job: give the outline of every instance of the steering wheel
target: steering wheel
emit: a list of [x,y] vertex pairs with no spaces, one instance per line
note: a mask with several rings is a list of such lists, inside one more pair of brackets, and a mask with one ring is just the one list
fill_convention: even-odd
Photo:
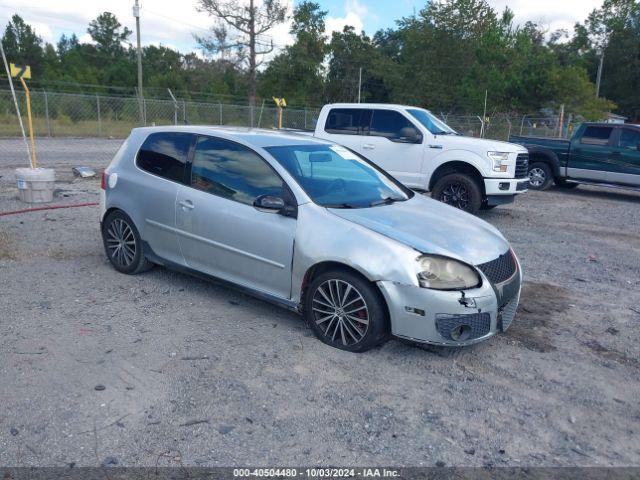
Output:
[[339,178],[332,180],[327,187],[325,193],[327,193],[331,192],[335,190],[339,190],[344,189],[346,183],[343,179]]

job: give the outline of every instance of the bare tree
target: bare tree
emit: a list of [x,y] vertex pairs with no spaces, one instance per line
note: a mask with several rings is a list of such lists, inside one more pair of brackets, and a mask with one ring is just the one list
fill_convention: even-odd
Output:
[[278,0],[198,0],[198,9],[209,14],[217,19],[217,23],[212,29],[212,35],[203,38],[196,35],[196,39],[204,50],[213,54],[219,54],[223,58],[229,60],[230,51],[235,54],[234,59],[238,64],[248,64],[249,92],[248,96],[251,114],[251,125],[254,125],[254,108],[256,103],[257,85],[257,68],[261,62],[257,60],[257,56],[263,56],[273,51],[274,45],[271,39],[265,40],[265,34],[275,26],[285,21],[287,12],[287,5]]

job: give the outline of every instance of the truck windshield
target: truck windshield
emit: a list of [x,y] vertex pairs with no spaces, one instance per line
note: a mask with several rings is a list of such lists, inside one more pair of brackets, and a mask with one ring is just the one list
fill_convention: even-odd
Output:
[[365,208],[388,204],[400,201],[405,201],[413,196],[413,192],[402,185],[383,171],[355,153],[342,146],[325,144],[297,145],[266,147],[267,151],[290,173],[315,203],[330,208]]
[[458,133],[442,121],[437,118],[429,111],[422,109],[408,109],[407,111],[426,128],[434,135],[457,135]]

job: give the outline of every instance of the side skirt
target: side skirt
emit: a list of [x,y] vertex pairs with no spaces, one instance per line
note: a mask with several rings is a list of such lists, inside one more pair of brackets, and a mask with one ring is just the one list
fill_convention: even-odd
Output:
[[232,289],[236,290],[256,298],[300,314],[299,304],[290,300],[285,299],[225,280],[173,262],[165,260],[154,252],[147,242],[143,241],[143,249],[145,257],[150,261],[157,265],[210,282]]
[[615,184],[603,182],[592,181],[569,178],[565,178],[566,182],[569,183],[574,183],[582,185],[586,185],[597,186],[615,189],[624,190],[636,191],[640,191],[640,186],[635,186],[623,184]]

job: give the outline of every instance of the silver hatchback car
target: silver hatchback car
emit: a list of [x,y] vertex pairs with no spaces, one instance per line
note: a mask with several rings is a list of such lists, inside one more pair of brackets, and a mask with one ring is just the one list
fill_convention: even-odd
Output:
[[228,282],[252,294],[302,313],[319,339],[333,347],[356,352],[366,351],[392,335],[418,342],[454,346],[476,343],[508,328],[515,316],[521,289],[521,267],[511,247],[497,229],[478,218],[411,191],[375,165],[343,146],[301,135],[258,130],[186,126],[135,128],[103,175],[101,205],[101,229],[106,253],[115,270],[134,275],[156,264]]

